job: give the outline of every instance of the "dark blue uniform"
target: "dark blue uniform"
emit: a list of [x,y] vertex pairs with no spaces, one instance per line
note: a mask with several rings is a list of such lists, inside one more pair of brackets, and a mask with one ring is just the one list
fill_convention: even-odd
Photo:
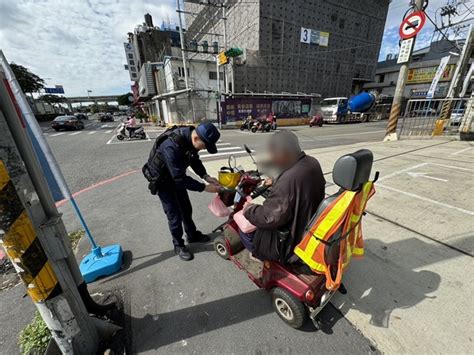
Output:
[[191,136],[192,128],[188,127],[185,127],[176,129],[176,133],[185,139],[166,139],[159,147],[161,158],[164,162],[170,174],[170,178],[165,182],[159,184],[157,192],[162,204],[168,220],[169,227],[173,240],[174,246],[184,246],[183,233],[183,225],[187,236],[192,237],[196,232],[196,227],[192,219],[192,209],[187,190],[201,192],[205,189],[205,184],[194,179],[186,175],[187,168],[191,167],[196,174],[202,178],[206,175],[206,170],[202,163],[196,150],[192,145]]

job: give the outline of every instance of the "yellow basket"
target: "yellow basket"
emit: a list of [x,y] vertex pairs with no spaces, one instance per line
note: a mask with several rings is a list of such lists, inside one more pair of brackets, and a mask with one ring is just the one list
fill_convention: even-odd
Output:
[[240,179],[241,175],[239,172],[219,171],[218,174],[218,180],[221,185],[227,188],[234,188],[237,186]]

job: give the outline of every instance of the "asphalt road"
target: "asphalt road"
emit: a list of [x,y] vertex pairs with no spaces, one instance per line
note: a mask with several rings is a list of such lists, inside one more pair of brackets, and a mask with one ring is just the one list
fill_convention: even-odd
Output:
[[[103,180],[108,179],[131,170],[140,169],[146,161],[154,140],[164,129],[154,128],[148,131],[149,140],[118,141],[115,137],[115,130],[119,122],[100,123],[93,115],[86,124],[86,128],[81,131],[56,132],[50,128],[48,124],[42,124],[45,135],[54,153],[72,192],[78,191]],[[290,129],[298,136],[303,149],[310,149],[349,144],[359,142],[378,141],[383,139],[386,121],[344,125],[326,125],[322,127],[289,127],[281,129]],[[220,159],[231,154],[245,154],[243,147],[244,143],[255,151],[262,151],[265,147],[265,142],[271,133],[252,133],[247,131],[233,130],[222,130],[221,140],[218,144],[219,153],[211,156],[205,152],[200,153],[204,160],[215,159]]]
[[[273,312],[268,294],[256,288],[246,275],[232,264],[219,258],[212,249],[212,244],[191,246],[197,257],[190,263],[181,262],[173,253],[165,216],[157,199],[149,195],[140,173],[129,175],[79,196],[78,202],[98,242],[102,245],[120,243],[126,252],[126,269],[115,276],[90,284],[91,292],[118,289],[125,290],[133,338],[133,350],[142,353],[304,353],[349,353],[366,354],[378,351],[330,304],[321,315],[325,325],[323,331],[315,332],[310,323],[301,331],[294,330],[285,325]],[[114,136],[118,122],[102,123],[91,117],[83,131],[55,132],[46,124],[42,124],[43,131],[69,184],[71,191],[75,192],[129,171],[141,168],[160,129],[149,130],[149,140],[118,142]],[[295,127],[289,128],[297,134],[304,149],[381,140],[386,122],[330,126],[319,128]],[[29,298],[22,298],[24,289],[19,285],[13,289],[0,293],[0,319],[10,324],[0,330],[1,353],[13,353],[17,351],[16,334],[32,317],[34,308]],[[224,158],[230,154],[243,154],[242,145],[246,144],[255,150],[261,150],[270,134],[241,132],[236,130],[224,130],[219,144],[220,156],[211,156],[202,152],[203,160]],[[191,199],[195,209],[194,218],[201,229],[207,233],[219,222],[205,209],[211,198],[209,194],[191,193]],[[68,204],[60,208],[68,231],[81,228]],[[84,239],[79,246],[79,259],[90,251],[88,244]]]

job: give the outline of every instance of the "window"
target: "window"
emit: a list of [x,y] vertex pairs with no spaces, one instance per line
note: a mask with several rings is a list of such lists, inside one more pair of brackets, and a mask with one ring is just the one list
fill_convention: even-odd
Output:
[[129,59],[131,60],[129,60],[129,65],[135,65],[134,60]]
[[131,77],[133,78],[137,78],[137,74],[135,73],[131,73]]
[[383,74],[379,74],[378,77],[378,83],[383,83],[385,80],[385,75]]
[[136,67],[134,66],[130,66],[130,71],[135,72],[136,72]]
[[128,53],[128,57],[129,59],[133,59],[133,54],[132,53]]
[[209,74],[209,79],[212,80],[217,80],[217,72],[215,71],[210,71]]
[[[180,77],[184,77],[185,75],[184,68],[182,67],[178,67],[178,76]],[[189,68],[187,68],[187,74],[189,77]]]

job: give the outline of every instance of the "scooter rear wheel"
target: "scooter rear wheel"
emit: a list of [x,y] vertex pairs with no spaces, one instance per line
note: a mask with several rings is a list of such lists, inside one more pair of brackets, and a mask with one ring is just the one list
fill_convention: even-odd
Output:
[[272,302],[274,310],[283,321],[290,326],[297,329],[302,327],[305,322],[307,318],[307,313],[304,304],[287,291],[281,288],[276,287],[272,292]]
[[226,260],[228,260],[230,256],[230,253],[227,247],[227,245],[223,236],[219,236],[217,237],[216,237],[213,243],[214,248],[217,254],[222,258]]
[[123,141],[125,137],[123,135],[119,134],[118,136],[117,134],[117,139],[121,141],[122,139]]

